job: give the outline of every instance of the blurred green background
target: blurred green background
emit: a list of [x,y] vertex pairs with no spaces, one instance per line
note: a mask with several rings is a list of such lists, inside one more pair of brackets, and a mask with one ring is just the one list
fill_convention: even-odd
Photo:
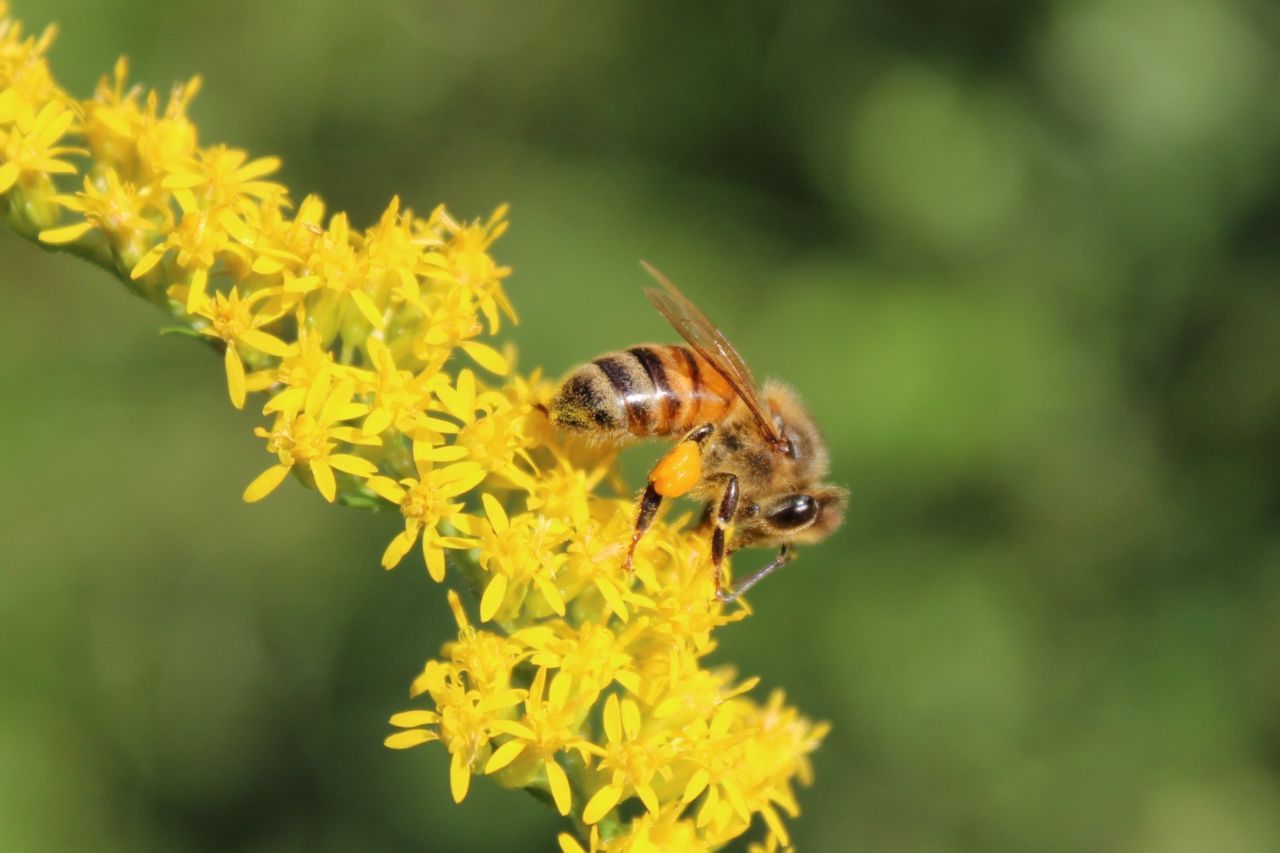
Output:
[[[496,252],[512,266],[522,363],[558,374],[605,349],[672,336],[641,296],[640,256],[659,264],[727,330],[760,373],[788,378],[808,399],[832,442],[835,474],[854,494],[845,529],[753,594],[756,617],[724,630],[716,657],[783,687],[806,713],[835,723],[793,832],[801,850],[1231,852],[1280,851],[1280,215],[1280,8],[1268,0],[693,3],[296,2],[196,4],[16,0],[30,28],[61,22],[53,64],[63,84],[84,95],[120,52],[131,56],[135,78],[160,87],[199,71],[208,83],[194,110],[204,139],[285,157],[284,182],[368,223],[395,192],[424,212],[441,200],[469,218],[511,201],[513,227]],[[257,418],[227,405],[220,360],[186,340],[156,335],[162,317],[99,271],[0,234],[0,437],[0,555],[0,849],[15,851],[552,851],[559,820],[529,797],[480,782],[461,808],[449,803],[445,751],[382,749],[387,714],[406,706],[407,683],[453,629],[440,591],[412,565],[386,575],[376,565],[396,519],[332,509],[296,485],[251,508],[238,495],[268,460],[250,430]]]

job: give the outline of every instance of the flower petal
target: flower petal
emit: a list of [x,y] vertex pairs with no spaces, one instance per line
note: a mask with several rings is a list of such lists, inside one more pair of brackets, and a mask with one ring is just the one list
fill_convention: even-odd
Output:
[[490,581],[483,594],[480,606],[480,621],[491,621],[500,608],[505,598],[508,587],[508,577],[504,574],[496,574]]
[[637,795],[648,810],[654,816],[658,815],[661,806],[655,791],[649,784],[636,784],[634,787]]
[[553,758],[547,758],[545,767],[549,786],[558,811],[563,816],[568,816],[572,803],[571,790],[566,773]]
[[623,729],[628,738],[633,740],[638,737],[641,725],[641,717],[638,705],[633,699],[625,698],[620,701]]
[[277,488],[290,471],[290,467],[282,464],[273,466],[263,472],[247,486],[242,496],[244,501],[251,503],[256,502],[264,498]]
[[190,314],[195,314],[206,298],[205,294],[208,278],[208,270],[200,268],[193,273],[189,284],[185,310]]
[[535,585],[542,594],[548,605],[557,615],[564,616],[566,612],[566,605],[564,599],[555,583],[544,573],[540,572],[534,576]]
[[280,157],[268,156],[255,159],[246,164],[235,171],[236,180],[249,181],[278,171],[281,166]]
[[[130,272],[130,279],[136,280],[142,277],[152,270],[162,259],[166,251],[166,247],[161,244],[150,249],[135,265]],[[3,172],[3,167],[0,167],[0,176]],[[0,181],[0,188],[4,183]]]
[[509,734],[516,738],[528,741],[536,739],[536,734],[528,727],[518,722],[511,720],[497,719],[492,722],[490,727],[495,733]]
[[[354,390],[354,383],[349,380],[343,380],[334,387],[320,409],[317,419],[321,424],[330,424],[347,419],[343,416],[347,406],[351,404],[351,400]],[[308,404],[308,411],[312,410]]]
[[470,780],[470,767],[460,752],[455,752],[452,756],[450,770],[450,788],[455,803],[459,803],[464,800],[468,791]]
[[326,460],[320,458],[310,459],[309,466],[317,489],[327,502],[332,503],[336,497],[336,483],[333,472]]
[[263,411],[265,415],[275,411],[285,412],[291,415],[296,414],[303,404],[307,393],[306,389],[299,387],[294,387],[283,390],[270,399],[264,406]]
[[460,347],[484,369],[501,376],[507,374],[509,370],[509,365],[505,357],[492,347],[475,341],[462,341]]
[[412,728],[437,723],[440,718],[438,713],[431,711],[418,709],[396,713],[390,717],[390,724],[399,728]]
[[377,472],[377,466],[368,459],[349,454],[330,454],[327,458],[328,464],[336,470],[356,476],[366,478]]
[[597,791],[587,804],[582,815],[583,824],[590,825],[597,823],[607,815],[617,804],[621,798],[622,790],[619,786],[608,784]]
[[382,476],[368,478],[366,485],[376,494],[392,503],[399,504],[404,497],[406,493],[404,488],[388,477]]
[[622,741],[621,717],[618,698],[616,694],[610,694],[606,702],[603,718],[604,727],[607,739],[611,743],[616,744]]
[[276,336],[251,328],[240,333],[239,338],[241,342],[262,352],[281,358],[289,356],[292,350],[291,346]]
[[759,810],[766,824],[772,833],[783,847],[789,846],[789,835],[785,827],[777,813],[770,805],[766,804]]
[[511,740],[494,751],[485,766],[484,774],[492,774],[506,767],[522,753],[528,744],[523,740]]
[[445,576],[446,563],[443,551],[433,543],[428,536],[423,535],[423,546],[424,560],[430,577],[437,582],[442,582]]
[[384,745],[393,749],[405,749],[438,739],[438,735],[434,732],[419,728],[394,733],[385,738]]
[[0,193],[6,193],[16,182],[21,170],[19,166],[16,162],[10,161],[0,165]]
[[422,441],[415,447],[414,458],[419,461],[454,462],[466,458],[469,453],[469,449],[461,445],[447,445],[431,446]]
[[594,579],[594,583],[608,605],[623,623],[628,622],[629,616],[620,591],[612,580],[602,575],[597,575]]
[[509,528],[509,519],[500,502],[490,494],[486,493],[481,496],[489,521],[495,532],[500,535],[506,533]]
[[437,493],[442,497],[453,497],[470,491],[487,477],[487,472],[477,466],[476,470],[455,480],[443,483],[438,488]]
[[284,264],[278,259],[266,256],[261,256],[254,261],[251,268],[253,272],[259,275],[266,276],[274,275],[284,269]]
[[710,777],[708,771],[704,769],[698,769],[690,778],[683,793],[681,801],[682,805],[686,805],[698,797],[707,787]]
[[245,375],[243,365],[235,347],[229,344],[224,351],[224,362],[227,376],[228,390],[231,401],[234,407],[238,409],[243,409],[246,395]]
[[370,297],[362,291],[356,290],[350,293],[353,302],[362,315],[374,328],[379,329],[383,328],[383,319],[381,313]]
[[397,535],[387,546],[381,558],[381,564],[384,569],[390,570],[399,564],[405,555],[413,546],[416,539],[416,531],[410,531],[406,530]]
[[54,245],[60,245],[74,242],[96,227],[91,223],[86,221],[58,228],[42,230],[39,234],[39,241]]
[[393,420],[393,416],[390,410],[385,408],[379,408],[371,411],[366,418],[361,426],[361,431],[367,435],[379,435],[389,427]]
[[560,833],[557,839],[562,853],[589,853],[568,833]]

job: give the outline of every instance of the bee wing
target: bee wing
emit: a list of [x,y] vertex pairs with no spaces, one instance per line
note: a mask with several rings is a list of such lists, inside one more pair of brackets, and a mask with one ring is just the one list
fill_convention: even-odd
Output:
[[750,370],[740,355],[719,329],[668,278],[647,262],[641,261],[642,266],[663,288],[645,288],[645,295],[654,306],[693,348],[719,371],[753,414],[765,438],[777,447],[783,441],[757,392],[757,385]]

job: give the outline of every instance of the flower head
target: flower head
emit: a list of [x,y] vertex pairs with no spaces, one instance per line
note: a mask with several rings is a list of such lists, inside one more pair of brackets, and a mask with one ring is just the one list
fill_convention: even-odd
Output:
[[484,479],[484,472],[473,462],[455,462],[436,468],[436,460],[445,454],[423,442],[417,442],[413,453],[418,476],[402,478],[398,483],[383,475],[369,478],[368,487],[380,496],[398,506],[404,521],[404,529],[387,547],[382,557],[382,566],[387,569],[394,568],[420,539],[424,562],[431,577],[438,582],[443,581],[445,573],[444,549],[465,549],[475,546],[474,540],[449,534],[442,530],[443,525],[469,527],[463,519],[464,504],[457,499]]
[[258,428],[255,434],[267,439],[267,450],[277,455],[278,462],[258,476],[244,491],[244,500],[254,503],[271,493],[296,465],[308,470],[317,489],[326,500],[332,502],[336,496],[335,470],[362,478],[372,477],[378,468],[366,458],[336,451],[340,443],[378,445],[378,438],[364,436],[357,427],[344,426],[341,422],[359,418],[367,412],[367,406],[353,401],[354,385],[349,380],[333,382],[331,374],[323,372],[306,394],[301,407],[287,406],[277,410],[275,423],[270,429]]

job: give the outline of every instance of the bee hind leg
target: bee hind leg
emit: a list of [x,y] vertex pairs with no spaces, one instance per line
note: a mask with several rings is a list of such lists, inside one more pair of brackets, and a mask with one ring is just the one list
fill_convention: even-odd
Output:
[[624,562],[624,569],[628,572],[632,571],[634,555],[637,547],[646,530],[651,524],[662,501],[662,496],[655,488],[654,484],[651,480],[647,485],[641,499],[636,521],[633,528],[631,540]]
[[702,479],[701,454],[703,443],[715,430],[714,424],[704,424],[691,431],[654,466],[641,499],[630,543],[623,566],[628,573],[632,570],[635,551],[646,530],[651,524],[664,497],[677,497],[685,494]]

